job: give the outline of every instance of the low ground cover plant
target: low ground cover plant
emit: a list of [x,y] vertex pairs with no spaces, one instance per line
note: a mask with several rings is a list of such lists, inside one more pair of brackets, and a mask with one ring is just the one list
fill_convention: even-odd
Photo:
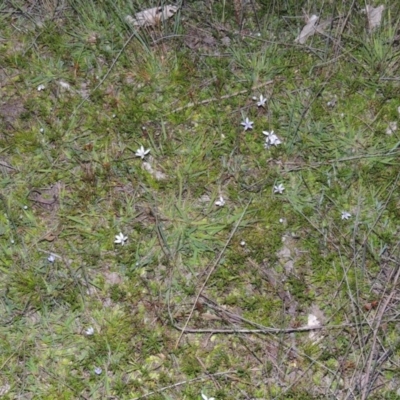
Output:
[[16,399],[307,399],[400,398],[399,385],[399,158],[399,11],[396,2],[387,0],[377,4],[314,1],[186,2],[180,3],[77,0],[27,2],[6,0],[0,4],[0,263],[0,398]]

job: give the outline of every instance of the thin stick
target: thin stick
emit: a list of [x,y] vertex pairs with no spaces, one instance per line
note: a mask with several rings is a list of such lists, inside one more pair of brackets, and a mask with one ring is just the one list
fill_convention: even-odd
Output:
[[[189,103],[184,106],[177,108],[174,110],[172,110],[173,113],[181,111],[185,109],[199,105],[203,105],[208,104],[212,102],[230,98],[232,97],[236,97],[238,95],[245,94],[249,92],[248,89],[246,89],[231,94],[223,95],[224,96],[210,98],[196,103],[192,102]],[[264,82],[260,84],[256,85],[251,88],[251,90],[254,90],[264,86],[264,85],[268,85],[273,83],[275,81],[271,80],[270,81]]]
[[252,200],[250,199],[242,213],[238,221],[232,231],[225,245],[219,254],[212,267],[208,273],[206,278],[201,287],[196,297],[188,317],[183,328],[182,329],[179,337],[176,343],[175,348],[177,348],[183,335],[196,307],[196,305],[208,281],[212,274],[216,269],[222,257],[231,241],[239,226]]
[[[306,332],[320,330],[326,330],[341,329],[349,327],[354,327],[364,325],[370,325],[370,322],[366,322],[350,323],[338,325],[318,326],[307,326],[296,328],[280,328],[266,327],[258,329],[228,329],[206,328],[198,329],[183,327],[176,325],[173,326],[184,333],[203,334],[207,333],[216,334],[287,334],[299,332]],[[388,321],[380,321],[383,322],[390,322],[397,321],[395,318]]]

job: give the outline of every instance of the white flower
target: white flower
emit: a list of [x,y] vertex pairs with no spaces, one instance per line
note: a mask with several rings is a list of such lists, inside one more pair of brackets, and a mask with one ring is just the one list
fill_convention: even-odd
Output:
[[225,201],[221,195],[219,198],[219,200],[215,201],[215,205],[219,206],[220,207],[224,206],[225,205]]
[[136,156],[141,158],[143,160],[146,155],[150,152],[150,149],[145,150],[143,146],[141,146],[136,152],[135,154]]
[[129,237],[124,236],[124,234],[120,232],[119,234],[115,236],[115,240],[114,243],[119,244],[121,244],[123,246],[125,242],[128,238]]
[[55,259],[55,256],[52,254],[51,253],[47,259],[50,263],[54,263]]
[[282,143],[280,139],[274,134],[269,137],[269,141],[271,145],[275,145],[276,146]]
[[284,184],[278,184],[280,185],[275,185],[274,188],[274,193],[277,193],[282,194],[285,189],[283,185]]
[[243,248],[246,244],[247,243],[243,240],[241,240],[240,244]]
[[241,124],[243,127],[244,125],[244,129],[245,131],[248,130],[253,129],[253,126],[254,122],[249,120],[246,116],[245,122],[244,120]]
[[267,136],[266,138],[265,147],[266,148],[268,149],[271,146],[276,146],[282,143],[280,139],[278,137],[274,132],[274,131],[269,132],[267,131],[263,131],[263,134]]
[[351,214],[350,213],[346,211],[342,211],[341,218],[343,220],[348,220],[351,216]]
[[94,370],[94,371],[96,375],[100,375],[102,372],[102,368],[98,367],[97,366]]
[[43,133],[44,132],[44,128],[40,128],[40,133]]
[[204,400],[215,400],[215,398],[211,397],[210,398],[205,395],[202,393],[201,394],[201,395],[203,399]]
[[45,85],[44,84],[40,84],[37,88],[38,91],[41,91],[45,89]]
[[[259,100],[257,103],[257,106],[260,107],[264,107],[267,100],[267,99],[262,96],[264,95],[260,95]],[[256,101],[256,98],[255,99]]]
[[94,328],[90,326],[89,328],[85,330],[85,334],[88,336],[90,336],[94,334]]

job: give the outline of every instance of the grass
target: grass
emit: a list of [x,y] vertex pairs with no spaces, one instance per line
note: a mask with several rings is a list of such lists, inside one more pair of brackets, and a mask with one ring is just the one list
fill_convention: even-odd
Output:
[[[333,5],[321,1],[249,2],[239,28],[233,2],[190,2],[161,26],[136,30],[125,23],[124,17],[156,4],[136,2],[128,9],[124,1],[67,1],[57,6],[53,1],[36,2],[6,1],[0,7],[0,275],[0,397],[54,399],[202,399],[201,394],[218,399],[243,398],[294,399],[394,399],[399,398],[398,284],[399,280],[399,132],[395,126],[399,119],[398,42],[399,14],[395,2],[386,1],[381,26],[368,32],[362,3]],[[304,25],[303,11],[334,19],[323,34],[312,35],[303,46],[293,42]],[[265,149],[263,132],[273,130],[283,144]],[[305,329],[312,315],[317,318],[323,329]],[[134,155],[141,145],[151,152],[142,160]],[[244,132],[241,122],[248,116],[255,128]],[[123,245],[113,242],[120,232],[129,238]],[[256,105],[260,94],[268,99],[265,108]],[[280,194],[273,191],[280,183],[286,189]],[[341,219],[343,211],[351,214],[350,219]],[[214,203],[223,197],[223,207]]]

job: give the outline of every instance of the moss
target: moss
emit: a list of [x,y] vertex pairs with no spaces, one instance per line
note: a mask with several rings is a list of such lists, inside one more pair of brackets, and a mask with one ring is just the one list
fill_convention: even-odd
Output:
[[[327,393],[326,381],[337,387],[338,358],[363,359],[370,351],[368,326],[333,329],[330,325],[365,321],[363,312],[352,322],[354,309],[362,309],[364,303],[388,295],[380,291],[382,274],[396,267],[398,212],[396,192],[398,165],[394,152],[398,134],[386,135],[387,123],[398,120],[394,48],[388,22],[374,33],[365,32],[364,17],[345,6],[314,2],[313,13],[320,15],[348,15],[349,23],[340,30],[341,19],[335,19],[329,33],[342,47],[335,46],[316,33],[303,45],[292,43],[302,26],[300,21],[281,17],[303,13],[298,2],[255,2],[258,17],[247,7],[241,34],[236,36],[232,3],[215,3],[208,9],[200,2],[187,5],[175,18],[155,29],[142,29],[127,43],[132,30],[121,20],[128,11],[124,2],[69,2],[69,7],[57,10],[54,18],[44,18],[52,2],[35,6],[35,25],[16,14],[2,16],[0,53],[3,61],[2,91],[6,94],[0,106],[1,180],[0,251],[1,255],[0,304],[6,346],[0,359],[12,397],[23,396],[26,386],[39,398],[113,397],[139,397],[160,389],[153,397],[198,399],[202,392],[213,398],[237,398],[238,392],[250,398],[317,398],[317,393]],[[304,331],[292,338],[283,334],[183,334],[173,326],[234,330],[301,326],[316,307],[322,310],[327,326],[322,343],[313,345]],[[32,191],[42,191],[58,181],[63,185],[53,208],[30,199]],[[134,155],[140,144],[152,150],[145,160],[163,171],[167,178],[161,181],[142,168],[143,161]],[[313,370],[293,386],[282,371],[292,371],[295,365]],[[396,331],[389,323],[386,335],[379,330],[377,339],[387,347],[398,342]],[[265,150],[263,130],[275,130],[283,144]],[[123,277],[122,283],[108,284],[106,271],[115,271]],[[243,133],[240,123],[246,116],[254,120],[254,130]],[[130,239],[122,246],[114,243],[115,235],[121,231]],[[294,312],[283,299],[285,290],[298,305]],[[261,94],[269,99],[264,107],[258,107],[252,98]],[[281,195],[273,194],[273,185],[282,183],[286,189]],[[188,315],[200,290],[201,295],[192,318]],[[58,256],[54,265],[45,261],[49,252]],[[227,201],[222,208],[213,203],[220,195]],[[60,79],[71,84],[71,90],[61,90]],[[88,325],[96,328],[93,336],[83,334]],[[288,356],[293,345],[297,348],[295,361]],[[101,364],[104,374],[97,376],[92,370]],[[341,220],[341,211],[351,212],[349,220]],[[398,363],[398,351],[391,356],[392,365]],[[363,335],[363,348],[358,347],[357,335]],[[46,90],[37,92],[38,83],[45,83]],[[220,320],[206,319],[218,314]]]

